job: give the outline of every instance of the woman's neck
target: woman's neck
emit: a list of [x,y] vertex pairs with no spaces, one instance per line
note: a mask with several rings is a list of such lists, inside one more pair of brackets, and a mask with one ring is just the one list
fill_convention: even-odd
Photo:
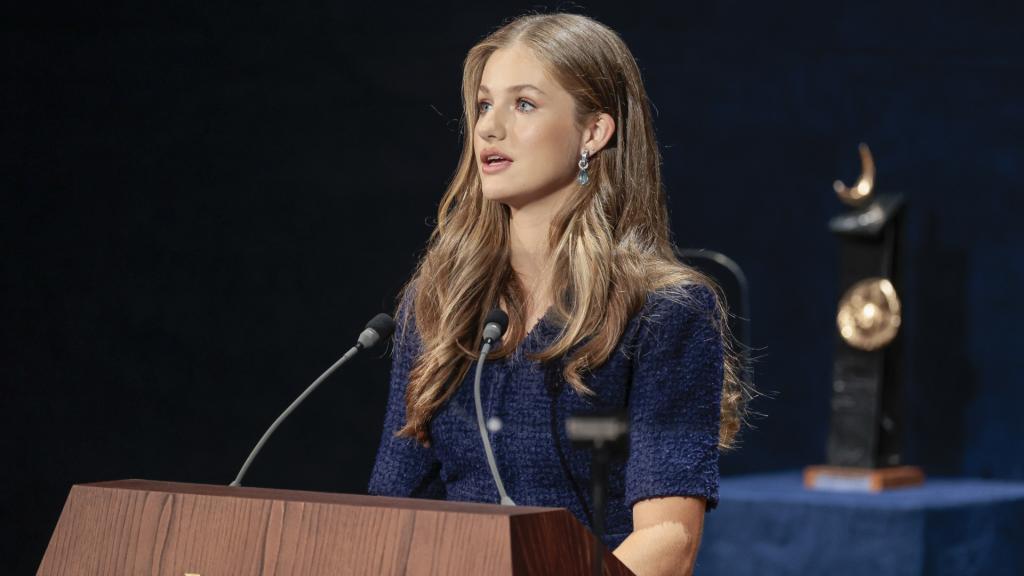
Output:
[[549,261],[550,254],[548,242],[551,222],[554,211],[548,206],[539,206],[535,203],[518,209],[514,208],[510,210],[509,228],[510,232],[510,253],[511,265],[527,295],[531,314],[543,314],[550,302],[549,291],[550,278]]
[[545,312],[552,303],[551,288],[552,265],[549,241],[552,220],[559,211],[563,204],[576,188],[574,180],[560,189],[516,206],[509,203],[510,215],[509,227],[510,235],[510,253],[511,265],[527,296],[528,327]]

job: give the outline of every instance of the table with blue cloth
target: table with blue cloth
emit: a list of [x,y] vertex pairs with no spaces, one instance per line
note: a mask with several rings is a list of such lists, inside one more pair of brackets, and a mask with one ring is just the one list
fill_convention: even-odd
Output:
[[720,484],[720,505],[705,516],[704,536],[694,572],[699,576],[720,575],[861,575],[878,576],[901,575],[1024,575],[1024,483],[968,479],[928,478],[923,486],[894,489],[880,493],[842,493],[804,489],[800,471],[756,475],[723,477]]

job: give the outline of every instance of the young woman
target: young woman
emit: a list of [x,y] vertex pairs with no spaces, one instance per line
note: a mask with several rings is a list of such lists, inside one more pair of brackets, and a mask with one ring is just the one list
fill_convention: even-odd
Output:
[[508,493],[517,504],[567,508],[589,527],[593,513],[589,498],[590,452],[572,448],[565,431],[566,416],[608,408],[627,409],[631,421],[629,458],[611,467],[605,542],[636,574],[689,573],[697,553],[705,511],[718,503],[718,451],[730,447],[739,428],[744,395],[721,302],[711,281],[675,258],[647,97],[634,58],[614,31],[582,15],[527,15],[504,26],[471,49],[464,65],[465,142],[457,171],[443,199],[427,252],[403,292],[396,315],[399,320],[384,433],[369,487],[372,494],[493,502],[499,500],[476,426],[471,365],[477,360],[485,314],[497,306],[509,313],[510,327],[483,372],[483,405],[498,468]]

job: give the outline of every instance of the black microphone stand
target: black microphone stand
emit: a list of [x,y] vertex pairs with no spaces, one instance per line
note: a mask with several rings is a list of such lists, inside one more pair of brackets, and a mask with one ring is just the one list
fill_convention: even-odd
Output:
[[605,522],[608,479],[611,460],[616,457],[624,457],[628,450],[628,419],[624,413],[618,411],[605,414],[583,414],[568,418],[566,422],[567,435],[575,447],[592,449],[591,479],[593,514],[593,529],[596,539],[592,557],[592,575],[601,576],[603,569],[603,551],[602,538],[605,532]]

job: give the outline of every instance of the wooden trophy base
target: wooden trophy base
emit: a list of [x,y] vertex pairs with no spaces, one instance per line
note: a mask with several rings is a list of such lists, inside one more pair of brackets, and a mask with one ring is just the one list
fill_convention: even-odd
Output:
[[913,466],[903,466],[874,469],[818,465],[806,467],[804,471],[804,485],[806,489],[846,492],[868,492],[875,493],[895,488],[923,485],[925,477],[921,468]]

